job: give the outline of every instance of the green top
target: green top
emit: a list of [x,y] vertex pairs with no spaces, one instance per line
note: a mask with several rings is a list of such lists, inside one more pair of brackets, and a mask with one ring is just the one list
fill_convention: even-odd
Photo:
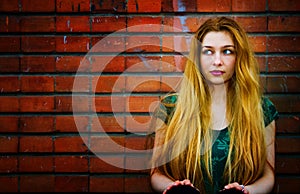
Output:
[[[209,189],[211,186],[209,182],[204,181],[207,189],[207,193],[216,193],[224,187],[224,185],[222,182],[222,178],[228,154],[229,149],[230,137],[229,132],[227,126],[225,129],[219,130],[213,130],[213,134],[215,141],[212,148],[212,159],[213,191]],[[177,100],[177,95],[173,94],[165,97],[162,101],[160,109],[156,112],[156,116],[161,119],[167,124],[171,118],[173,113],[175,109],[175,105]],[[263,103],[264,123],[266,127],[274,120],[278,118],[278,113],[275,107],[271,101],[267,97],[263,97]]]

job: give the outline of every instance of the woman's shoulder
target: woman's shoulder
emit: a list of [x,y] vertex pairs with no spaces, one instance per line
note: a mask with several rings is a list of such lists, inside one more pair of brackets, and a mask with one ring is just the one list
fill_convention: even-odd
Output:
[[273,103],[268,97],[264,96],[262,98],[262,107],[264,115],[264,118],[265,126],[269,125],[272,121],[277,119],[279,116],[278,111],[276,109],[275,105]]

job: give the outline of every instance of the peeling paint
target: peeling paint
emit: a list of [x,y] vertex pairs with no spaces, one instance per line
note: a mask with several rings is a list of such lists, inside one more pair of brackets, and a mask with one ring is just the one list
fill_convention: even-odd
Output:
[[61,58],[61,57],[56,56],[58,57],[55,58],[56,62],[59,62]]
[[66,23],[68,24],[66,24],[68,29],[69,27],[70,29],[70,20],[66,20],[68,21]]
[[64,40],[63,41],[65,45],[67,42],[67,36],[64,36]]

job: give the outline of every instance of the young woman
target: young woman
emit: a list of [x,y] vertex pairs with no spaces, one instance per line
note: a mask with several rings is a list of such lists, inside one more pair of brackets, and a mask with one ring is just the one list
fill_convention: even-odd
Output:
[[177,185],[187,185],[197,188],[201,194],[217,193],[221,190],[233,188],[247,194],[266,193],[271,192],[274,184],[274,159],[275,120],[278,114],[274,106],[269,99],[263,96],[259,80],[259,68],[250,46],[246,32],[234,20],[224,17],[207,20],[198,30],[195,34],[195,39],[192,43],[189,59],[186,65],[182,82],[178,93],[165,96],[162,100],[161,107],[156,113],[156,123],[154,149],[152,161],[153,167],[151,171],[151,185],[155,191],[165,193],[171,188]]

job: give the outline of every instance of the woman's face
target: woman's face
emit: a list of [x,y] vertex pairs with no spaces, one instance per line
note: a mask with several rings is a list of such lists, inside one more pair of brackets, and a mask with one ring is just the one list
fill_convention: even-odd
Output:
[[235,46],[231,37],[229,33],[225,31],[217,32],[212,31],[206,34],[203,39],[202,43],[202,47],[200,55],[200,68],[203,75],[208,82],[209,85],[218,85],[226,83],[231,79],[234,73],[236,59],[236,55]]

